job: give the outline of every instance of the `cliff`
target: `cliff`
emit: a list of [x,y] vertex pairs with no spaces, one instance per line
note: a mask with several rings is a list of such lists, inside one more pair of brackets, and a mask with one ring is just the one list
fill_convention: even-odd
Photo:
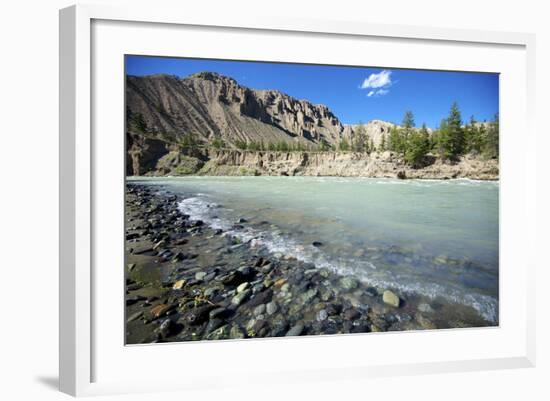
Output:
[[235,150],[215,150],[209,149],[193,156],[184,155],[176,151],[169,152],[159,159],[156,168],[149,171],[145,175],[165,175],[178,176],[191,174],[204,175],[276,175],[299,176],[340,176],[439,179],[466,178],[484,180],[498,180],[498,161],[466,156],[455,162],[444,162],[428,155],[427,166],[421,169],[415,169],[408,165],[394,153],[388,151],[380,153],[375,152],[370,154],[350,152],[255,152]]

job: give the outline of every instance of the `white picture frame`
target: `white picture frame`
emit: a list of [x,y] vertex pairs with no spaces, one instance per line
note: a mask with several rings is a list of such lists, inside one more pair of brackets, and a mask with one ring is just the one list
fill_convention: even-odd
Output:
[[[275,362],[273,368],[248,372],[245,367],[234,367],[237,371],[250,373],[255,381],[261,383],[266,372],[282,381],[324,380],[328,378],[352,378],[358,380],[368,377],[424,373],[529,367],[535,365],[534,272],[536,263],[529,249],[534,243],[536,211],[535,207],[534,98],[534,60],[535,36],[530,34],[371,24],[365,22],[283,19],[256,15],[220,15],[147,7],[117,8],[95,5],[79,5],[60,10],[60,391],[76,396],[100,394],[204,388],[209,378],[219,386],[234,385],[231,374],[209,373],[199,370],[186,372],[185,379],[170,376],[163,381],[152,376],[149,380],[102,374],[101,367],[109,363],[118,368],[123,353],[131,353],[128,358],[165,358],[166,350],[171,353],[186,352],[191,359],[200,355],[210,362],[217,358],[212,349],[230,358],[245,352],[287,353],[297,360],[294,368],[286,370]],[[501,160],[502,175],[508,184],[501,189],[501,218],[525,228],[522,241],[514,253],[526,252],[519,277],[511,270],[501,277],[502,309],[516,307],[517,322],[504,319],[498,328],[416,333],[340,336],[308,338],[211,342],[189,345],[182,344],[125,347],[120,340],[120,354],[107,352],[105,337],[122,338],[119,328],[98,334],[96,325],[105,327],[103,309],[95,304],[97,289],[123,285],[105,281],[107,276],[95,274],[94,268],[103,256],[97,254],[96,236],[101,225],[98,221],[103,212],[97,197],[103,184],[98,171],[98,156],[104,149],[94,136],[94,127],[102,127],[95,119],[101,112],[94,102],[93,76],[101,70],[101,62],[94,58],[105,43],[105,33],[112,34],[113,47],[125,40],[121,33],[133,29],[135,34],[147,27],[154,27],[147,36],[152,40],[157,35],[169,35],[169,30],[189,27],[228,34],[299,37],[305,40],[378,40],[436,45],[442,49],[446,46],[477,49],[481,52],[488,48],[502,49],[502,58],[510,57],[510,65],[517,65],[517,73],[509,69],[510,84],[501,94],[520,92],[513,107],[519,106],[517,116],[503,117],[503,156]],[[392,360],[363,361],[350,355],[336,358],[336,350],[363,346],[367,340],[382,343],[410,342],[411,346],[450,343],[478,343],[485,336],[498,345],[484,353],[481,347],[463,358],[441,355],[440,359],[419,360],[413,354]],[[525,132],[521,142],[532,145],[518,150],[512,136],[506,136],[507,124]],[[520,165],[512,170],[506,151],[520,152]],[[327,350],[330,366],[318,362],[313,355],[321,348]],[[117,158],[106,155],[105,163],[118,172]],[[511,243],[513,233],[501,232],[501,244]],[[297,359],[305,352],[312,357],[312,363],[306,364]],[[451,69],[452,65],[443,61],[433,69]],[[509,295],[511,281],[517,285],[516,293]],[[501,343],[510,345],[507,351]],[[465,68],[456,64],[455,69]]]

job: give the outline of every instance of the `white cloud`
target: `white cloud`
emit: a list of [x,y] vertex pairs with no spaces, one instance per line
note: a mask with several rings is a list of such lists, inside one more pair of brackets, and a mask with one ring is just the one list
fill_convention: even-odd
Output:
[[378,73],[373,73],[368,76],[363,82],[360,87],[362,89],[372,89],[367,93],[367,97],[376,97],[385,95],[389,93],[389,88],[393,83],[391,77],[392,72],[387,70],[383,70]]
[[377,90],[372,90],[368,92],[367,96],[369,97],[376,96],[374,97],[381,96],[385,95],[389,93],[389,90],[383,89],[379,89]]
[[373,88],[379,88],[388,87],[392,85],[391,76],[392,71],[384,70],[379,73],[374,73],[364,80],[361,86],[362,89]]

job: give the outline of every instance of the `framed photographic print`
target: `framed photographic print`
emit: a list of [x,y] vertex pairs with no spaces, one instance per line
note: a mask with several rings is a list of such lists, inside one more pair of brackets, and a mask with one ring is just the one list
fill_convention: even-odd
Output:
[[[77,6],[60,11],[61,145],[60,390],[76,395],[168,389],[198,389],[205,383],[231,387],[244,374],[254,380],[317,380],[328,377],[364,378],[383,375],[528,366],[534,364],[532,258],[531,248],[535,215],[532,115],[534,39],[531,35],[287,19],[207,17],[159,10]],[[269,364],[248,364],[259,353]],[[143,365],[168,367],[160,371],[142,370]]]

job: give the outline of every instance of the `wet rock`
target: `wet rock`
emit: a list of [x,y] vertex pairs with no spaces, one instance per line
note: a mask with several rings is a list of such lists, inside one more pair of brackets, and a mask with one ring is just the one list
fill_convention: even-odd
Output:
[[255,308],[253,312],[255,316],[258,316],[264,314],[266,310],[266,306],[265,304],[261,304],[256,307]]
[[241,339],[246,338],[246,335],[244,331],[237,325],[232,325],[230,331],[230,338],[235,339]]
[[249,287],[249,283],[247,282],[243,282],[245,283],[241,283],[237,288],[237,293],[240,293],[247,289]]
[[268,315],[272,315],[276,313],[278,310],[278,306],[276,302],[274,301],[270,301],[272,302],[267,303],[266,307],[266,311]]
[[351,329],[350,332],[353,333],[365,333],[371,331],[369,325],[365,322],[358,322],[357,324],[353,324]]
[[183,320],[185,324],[192,325],[197,325],[201,324],[207,320],[208,320],[210,311],[214,308],[212,305],[206,305],[194,308],[183,315]]
[[165,245],[167,241],[161,240],[159,241],[153,245],[152,250],[156,250],[160,248],[160,247]]
[[142,285],[137,283],[135,283],[126,286],[127,291],[134,291],[139,289],[142,288]]
[[195,279],[199,281],[203,281],[207,274],[208,273],[204,272],[200,271],[202,272],[197,272],[195,275]]
[[214,318],[214,319],[209,320],[205,330],[207,334],[208,334],[219,328],[224,325],[224,321],[222,319],[218,318]]
[[365,290],[365,294],[371,297],[377,297],[379,295],[377,289],[373,287],[369,287]]
[[204,296],[208,298],[211,297],[220,292],[220,288],[216,287],[209,287],[204,290]]
[[326,302],[332,299],[334,295],[333,291],[331,289],[327,288],[323,288],[320,292],[320,297],[322,301]]
[[318,294],[318,290],[315,288],[313,288],[304,293],[301,297],[302,302],[304,303],[308,303],[312,301],[317,295]]
[[345,311],[344,310],[343,316],[345,320],[354,320],[359,318],[361,314],[360,313],[360,312],[355,309],[349,309]]
[[248,305],[252,307],[270,302],[273,295],[273,291],[271,289],[267,289],[255,295],[254,296],[248,303]]
[[227,308],[221,307],[219,308],[217,308],[210,311],[209,314],[210,319],[219,318],[223,318],[228,316],[229,315],[229,311]]
[[249,277],[253,276],[254,272],[254,271],[251,267],[247,266],[241,266],[237,271],[241,273],[243,277],[249,278]]
[[326,310],[324,308],[317,313],[316,318],[317,321],[321,322],[327,319],[328,318],[328,314]]
[[252,328],[253,333],[254,331],[254,336],[259,337],[264,337],[268,334],[269,330],[269,326],[266,320],[262,319],[258,319],[255,323]]
[[303,323],[299,323],[295,325],[286,333],[286,336],[297,336],[301,335],[304,330],[304,325]]
[[153,307],[150,311],[150,312],[153,317],[154,318],[158,318],[166,314],[171,308],[171,306],[167,304],[160,304]]
[[146,298],[142,296],[135,296],[131,297],[128,297],[126,300],[126,306],[129,306],[137,303],[138,302],[145,300]]
[[172,262],[175,263],[181,261],[185,259],[185,255],[181,252],[177,252],[172,259]]
[[143,311],[139,311],[129,316],[127,320],[128,323],[133,321],[137,320],[143,316]]
[[347,276],[340,279],[340,283],[341,287],[347,290],[352,290],[358,287],[358,280],[350,276]]
[[237,271],[235,271],[230,273],[222,279],[222,283],[225,285],[230,286],[236,286],[240,284],[245,281],[246,281],[246,279],[241,272]]
[[254,294],[256,294],[264,290],[265,288],[264,284],[262,283],[256,283],[252,288],[253,295]]
[[216,276],[217,273],[215,272],[211,272],[209,273],[203,277],[203,281],[208,282],[212,281]]
[[173,328],[173,322],[169,319],[165,319],[159,326],[155,331],[155,335],[156,334],[158,339],[164,339],[168,337],[171,333]]
[[400,303],[400,299],[396,294],[389,290],[387,290],[383,292],[383,302],[387,304],[395,307],[399,307]]
[[420,312],[427,313],[431,313],[434,311],[432,307],[429,304],[425,303],[420,303],[417,308]]
[[182,279],[177,281],[176,281],[173,286],[172,289],[177,290],[179,290],[183,288],[186,282],[186,280]]
[[229,325],[224,325],[206,336],[205,338],[208,340],[218,340],[225,339],[229,338],[230,334],[230,329]]
[[326,278],[330,277],[330,271],[328,269],[324,268],[323,268],[319,270],[319,275],[324,278]]
[[231,303],[236,306],[238,306],[242,304],[250,295],[251,294],[251,290],[244,290],[236,295],[232,298]]

